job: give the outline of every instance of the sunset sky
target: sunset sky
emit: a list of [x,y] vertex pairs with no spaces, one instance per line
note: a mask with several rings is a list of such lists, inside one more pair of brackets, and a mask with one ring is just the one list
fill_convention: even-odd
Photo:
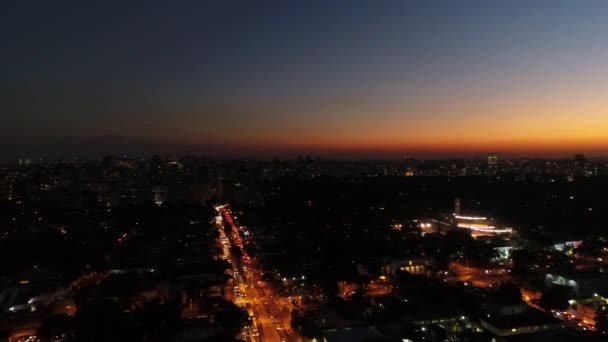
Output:
[[14,1],[0,5],[1,68],[0,91],[0,152],[6,154],[69,154],[178,152],[238,155],[310,153],[333,155],[409,155],[432,156],[474,155],[490,152],[534,156],[569,156],[576,152],[608,157],[608,1],[405,1],[336,1]]

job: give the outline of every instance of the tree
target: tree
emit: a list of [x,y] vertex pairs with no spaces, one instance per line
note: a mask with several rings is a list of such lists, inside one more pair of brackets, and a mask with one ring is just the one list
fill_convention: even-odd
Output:
[[512,263],[512,270],[513,274],[520,275],[527,275],[530,271],[530,265],[534,263],[535,255],[529,251],[525,249],[518,249],[512,251],[511,255]]
[[222,298],[216,297],[203,301],[201,304],[201,308],[207,312],[215,324],[221,329],[233,335],[239,332],[250,323],[250,319],[248,313],[243,309],[237,306],[231,302]]
[[314,319],[312,317],[305,315],[301,315],[298,311],[294,310],[291,314],[291,318],[292,326],[297,330],[305,337],[311,339],[315,338],[319,336],[321,332],[319,328],[315,323]]
[[371,281],[371,280],[370,276],[366,275],[363,274],[358,276],[355,281],[356,281],[357,285],[363,289],[367,289]]
[[248,255],[252,257],[256,257],[257,251],[256,245],[250,242],[246,242],[248,243],[245,243],[244,248]]
[[354,314],[361,315],[359,314],[365,315],[365,311],[369,306],[369,300],[366,298],[365,293],[362,289],[357,289],[349,299],[347,305],[351,309],[351,313],[356,313]]
[[463,248],[464,256],[467,261],[477,266],[484,267],[490,266],[495,259],[498,258],[498,253],[491,244],[476,241]]
[[564,310],[570,307],[569,301],[569,289],[564,286],[554,286],[547,290],[543,291],[542,295],[539,302],[540,306],[548,310],[554,309],[559,310]]
[[275,278],[273,274],[271,273],[263,273],[261,277],[261,280],[265,282],[271,282],[275,280]]
[[322,289],[325,295],[330,296],[338,294],[339,290],[338,284],[336,280],[332,277],[328,276],[323,276],[318,283],[320,288]]
[[102,299],[98,299],[89,302],[77,311],[74,317],[76,335],[78,336],[78,340],[85,341],[99,342],[112,341],[131,341],[135,339],[135,328],[132,322],[119,305],[110,300]]
[[452,245],[456,247],[461,246],[467,246],[473,244],[475,241],[471,235],[471,233],[469,230],[461,229],[451,229],[446,232],[445,236],[445,240],[448,241]]
[[176,301],[161,302],[160,299],[155,299],[135,308],[133,312],[133,319],[137,325],[141,328],[145,342],[153,336],[156,340],[165,341],[170,340],[178,332],[181,327],[181,319],[180,315],[181,311],[180,304]]
[[601,242],[595,237],[593,238],[589,238],[585,239],[582,243],[576,250],[577,253],[580,254],[592,256],[597,256],[601,254],[601,251],[604,246],[605,248],[605,244]]
[[240,248],[234,245],[230,247],[230,254],[233,256],[239,266],[241,263],[241,259],[243,256],[243,254]]
[[113,274],[104,279],[98,286],[99,291],[106,297],[114,297],[124,306],[128,306],[131,302],[133,296],[137,291],[140,281],[139,277],[135,274],[128,273],[126,274]]
[[595,327],[597,331],[607,335],[608,331],[608,310],[604,309],[597,312],[594,321],[595,319]]
[[242,340],[237,339],[233,336],[227,333],[224,332],[222,333],[215,334],[202,341],[204,342],[242,342]]
[[72,336],[74,332],[75,325],[72,317],[65,315],[57,315],[48,318],[44,320],[41,326],[37,329],[37,334],[40,339],[44,341],[49,341],[53,340],[57,336]]
[[292,310],[290,315],[291,321],[291,325],[294,329],[299,330],[301,321],[300,323],[299,311],[294,309],[295,310]]
[[201,286],[199,282],[195,279],[188,279],[185,286],[185,291],[189,298],[190,297],[195,297],[199,295],[200,294]]
[[520,304],[522,301],[522,296],[520,288],[511,282],[508,282],[503,285],[499,287],[496,291],[494,295],[494,299],[499,303],[505,305],[509,305]]

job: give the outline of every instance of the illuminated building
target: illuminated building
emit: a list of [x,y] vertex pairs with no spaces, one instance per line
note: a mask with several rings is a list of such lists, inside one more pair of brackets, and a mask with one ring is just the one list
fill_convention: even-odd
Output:
[[163,187],[156,187],[152,189],[154,202],[157,206],[160,206],[166,201],[167,197],[167,189]]
[[544,332],[559,330],[563,327],[563,322],[550,314],[528,306],[522,299],[520,289],[511,283],[508,283],[487,294],[486,301],[482,306],[482,311],[479,320],[482,328],[487,331],[498,337],[533,334]]
[[405,271],[414,274],[427,274],[428,269],[430,264],[431,264],[431,260],[423,257],[417,257],[415,258],[399,259],[394,259],[384,266],[384,271],[391,274],[395,275],[397,271]]
[[19,158],[18,161],[18,165],[21,166],[27,166],[31,165],[32,161],[30,158]]
[[581,240],[575,240],[571,241],[564,241],[553,244],[552,247],[554,250],[562,252],[566,252],[570,250],[578,248],[582,245],[583,241]]
[[461,209],[461,205],[460,198],[455,198],[454,205],[454,214],[456,215],[460,215]]
[[491,235],[512,233],[514,229],[506,227],[502,228],[498,227],[493,223],[491,219],[481,216],[467,216],[454,214],[454,218],[456,222],[456,227],[464,229],[469,229],[474,236]]
[[561,320],[554,317],[549,314],[533,308],[528,307],[524,304],[521,304],[520,307],[513,305],[507,308],[502,308],[497,312],[487,313],[480,318],[481,327],[495,335],[501,337],[520,335],[535,334],[562,329],[564,325]]
[[422,234],[434,233],[438,232],[439,228],[437,224],[433,224],[429,222],[419,222],[417,226],[420,228]]
[[605,293],[608,289],[608,274],[598,271],[580,271],[576,270],[576,271],[548,274],[545,275],[545,288],[551,288],[557,286],[567,287],[570,297],[576,299],[591,299],[597,293]]
[[488,153],[487,161],[489,167],[496,167],[498,164],[499,157],[497,153]]

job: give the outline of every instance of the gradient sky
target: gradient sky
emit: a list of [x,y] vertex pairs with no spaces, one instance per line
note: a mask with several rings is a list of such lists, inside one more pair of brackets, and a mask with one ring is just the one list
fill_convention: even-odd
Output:
[[608,1],[486,1],[378,1],[310,1],[24,1],[7,1],[0,6],[0,71],[0,153],[74,154],[79,153],[178,151],[254,154],[296,153],[452,155],[497,152],[516,155],[569,155],[575,152],[608,156]]

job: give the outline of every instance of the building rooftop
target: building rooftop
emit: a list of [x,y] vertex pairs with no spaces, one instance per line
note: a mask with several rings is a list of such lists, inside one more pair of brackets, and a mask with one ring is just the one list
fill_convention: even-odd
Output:
[[357,327],[338,329],[334,329],[323,331],[322,334],[324,341],[329,342],[362,342],[372,340],[381,340],[385,338],[375,327],[371,326],[364,326],[362,327]]
[[589,279],[604,278],[608,278],[608,274],[603,272],[603,268],[597,267],[598,268],[587,270],[567,270],[567,271],[548,273],[554,276],[561,276],[568,279]]
[[422,305],[416,306],[416,310],[402,317],[409,321],[421,321],[436,320],[446,318],[460,317],[464,315],[464,310],[456,306],[440,305],[433,305],[424,304]]
[[512,336],[504,338],[506,342],[542,342],[546,341],[557,342],[572,342],[570,341],[588,342],[605,341],[605,339],[597,335],[591,333],[572,330],[567,328],[562,329],[538,333]]
[[533,308],[529,308],[519,314],[509,315],[487,314],[481,318],[484,321],[499,329],[508,329],[527,326],[533,326],[555,324],[560,323],[561,321],[549,314]]

